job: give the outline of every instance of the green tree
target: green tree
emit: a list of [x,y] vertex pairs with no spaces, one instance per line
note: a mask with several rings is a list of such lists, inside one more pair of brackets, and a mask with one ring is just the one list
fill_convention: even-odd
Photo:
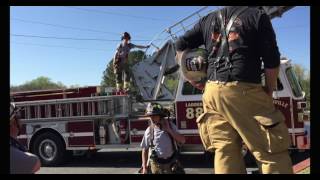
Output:
[[83,87],[81,85],[77,84],[73,85],[71,85],[67,88],[78,88]]
[[145,58],[145,56],[143,55],[145,55],[144,51],[140,50],[136,50],[138,51],[133,51],[129,53],[128,58],[129,66],[131,67],[135,64],[139,62]]
[[[106,68],[103,72],[103,74],[101,84],[102,87],[115,87],[116,83],[115,76],[113,69],[113,60],[112,58],[108,64],[107,64]],[[138,62],[140,62],[144,57],[144,51],[139,50],[137,51],[133,51],[129,53],[128,58],[128,63],[130,68],[135,64]],[[132,87],[135,88],[137,87]]]
[[113,70],[113,59],[111,59],[109,63],[107,65],[105,71],[103,71],[102,81],[101,82],[101,86],[106,87],[115,87],[116,83],[115,79],[116,77]]
[[302,88],[305,93],[305,95],[307,100],[308,106],[308,110],[310,107],[310,71],[305,68],[301,65],[297,64],[294,64],[293,67],[294,70],[298,80],[299,81]]
[[63,83],[59,82],[53,82],[50,78],[42,76],[39,77],[30,81],[28,81],[21,85],[15,86],[11,86],[10,89],[11,92],[24,91],[37,90],[54,89],[67,88]]
[[173,94],[174,94],[176,89],[178,85],[179,79],[178,72],[171,74],[166,76],[165,79],[164,83],[167,89]]

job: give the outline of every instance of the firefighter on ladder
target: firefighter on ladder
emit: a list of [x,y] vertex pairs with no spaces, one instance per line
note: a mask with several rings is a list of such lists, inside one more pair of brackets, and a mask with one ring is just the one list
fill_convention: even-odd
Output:
[[[283,173],[288,174],[293,173],[291,160],[288,151],[290,140],[284,117],[273,105],[272,94],[275,89],[279,70],[280,56],[274,31],[268,15],[262,10],[252,7],[239,6],[241,7],[228,6],[220,11],[211,13],[204,17],[189,31],[179,38],[176,44],[178,61],[186,61],[185,55],[191,49],[196,48],[203,44],[209,53],[206,72],[207,81],[204,86],[203,103],[204,113],[198,117],[197,121],[202,142],[206,150],[215,152],[214,169],[216,174],[225,173],[246,173],[245,164],[241,154],[242,140],[254,156],[262,173]],[[261,87],[261,59],[264,63],[266,80],[266,88]],[[197,87],[203,87],[200,82],[191,82]]]
[[[145,46],[140,45],[136,45],[130,42],[131,38],[130,34],[128,32],[124,32],[122,36],[121,37],[122,42],[117,46],[117,49],[115,55],[113,59],[113,66],[114,72],[116,76],[116,84],[117,94],[121,94],[128,93],[130,86],[130,77],[129,72],[128,57],[129,53],[132,48],[141,48],[139,49],[145,48],[149,48],[150,46],[149,45]],[[124,87],[122,90],[123,78],[124,80]]]

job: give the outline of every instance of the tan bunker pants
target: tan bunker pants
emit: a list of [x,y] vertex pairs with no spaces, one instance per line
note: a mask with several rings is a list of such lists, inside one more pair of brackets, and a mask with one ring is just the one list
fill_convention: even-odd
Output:
[[160,164],[152,160],[150,161],[151,169],[152,174],[171,174],[173,173],[171,167],[172,163],[162,164]]
[[282,113],[274,107],[272,98],[265,93],[261,85],[257,84],[238,82],[233,82],[225,83],[208,81],[206,84],[203,96],[203,101],[204,113],[197,119],[201,140],[206,150],[215,152],[214,165],[215,173],[247,173],[241,151],[243,141],[256,159],[260,170],[263,174],[270,173],[283,173],[287,174],[293,173],[291,160],[288,151],[290,139],[289,138],[288,128],[286,127]]

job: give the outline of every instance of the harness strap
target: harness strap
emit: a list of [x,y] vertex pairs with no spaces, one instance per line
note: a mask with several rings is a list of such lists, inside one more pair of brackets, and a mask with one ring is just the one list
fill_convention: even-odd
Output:
[[[220,66],[222,60],[225,60],[225,68],[226,66],[229,70],[228,81],[230,78],[231,74],[232,64],[230,60],[229,49],[228,38],[230,30],[236,18],[249,7],[245,6],[243,6],[235,11],[233,15],[231,17],[226,27],[225,26],[225,18],[223,18],[221,10],[219,11],[218,12],[218,17],[220,21],[220,26],[221,40],[221,44],[217,53],[217,57],[215,58],[214,65],[215,69],[214,74],[215,80],[217,79],[216,74],[217,76],[217,70]],[[210,54],[213,55],[213,53]]]
[[152,122],[150,126],[149,125],[150,129],[150,133],[149,146],[152,148],[154,148],[154,142],[153,144],[154,136],[154,125]]

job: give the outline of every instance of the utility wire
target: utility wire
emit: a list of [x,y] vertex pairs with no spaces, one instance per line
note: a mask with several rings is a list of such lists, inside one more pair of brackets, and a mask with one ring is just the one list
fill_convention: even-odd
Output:
[[[120,36],[123,34],[120,33],[104,31],[93,29],[84,28],[69,26],[57,24],[47,23],[38,21],[26,20],[18,18],[11,18],[11,20],[19,21],[21,22],[35,24],[39,24],[49,26],[61,28],[67,29],[71,29],[75,30],[84,31],[100,33],[109,34]],[[144,38],[144,37],[139,36],[139,37]]]
[[62,28],[78,30],[85,31],[95,32],[102,33],[111,34],[120,36],[122,34],[120,33],[110,32],[98,30],[93,29],[83,28],[68,26],[56,24],[46,23],[38,21],[26,20],[18,18],[11,18],[12,20],[19,21],[27,23],[40,24],[48,26],[50,26]]
[[139,16],[130,14],[114,12],[102,10],[95,9],[91,9],[75,7],[65,6],[66,8],[70,8],[83,11],[98,13],[108,14],[122,16],[133,18],[142,19],[146,20],[147,19],[155,21],[169,21],[173,22],[173,20],[169,19],[160,18],[156,18],[143,16]]
[[30,43],[15,42],[11,42],[11,44],[29,45],[33,46],[48,47],[66,48],[76,49],[83,50],[89,50],[102,51],[106,52],[108,50],[99,49],[87,48],[75,47],[69,46],[53,45],[44,44]]
[[[60,39],[64,40],[62,39],[69,40],[76,40],[93,41],[106,41],[117,42],[121,40],[108,39],[88,38],[81,38],[65,37],[48,36],[26,35],[24,34],[9,34],[12,36],[21,37],[36,38],[53,39],[57,39],[62,40]],[[151,41],[149,40],[133,40],[136,41]]]

